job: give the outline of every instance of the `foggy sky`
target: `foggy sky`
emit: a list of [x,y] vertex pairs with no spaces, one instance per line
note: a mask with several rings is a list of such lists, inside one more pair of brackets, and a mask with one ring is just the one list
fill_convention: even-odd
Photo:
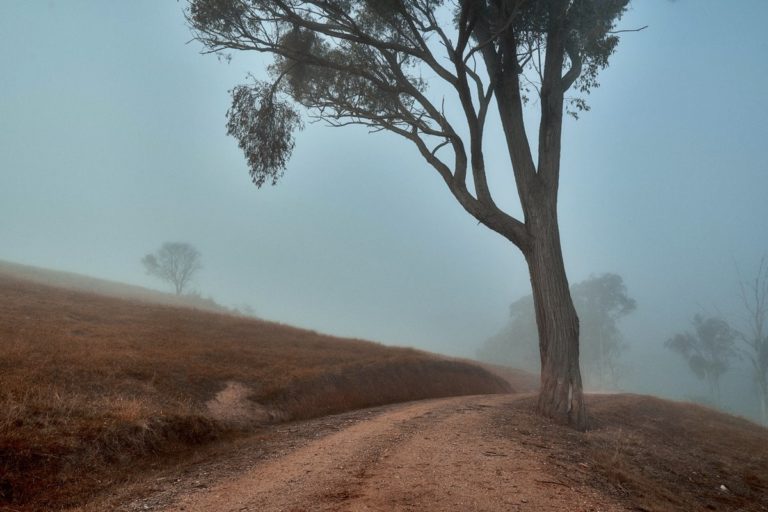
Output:
[[[166,241],[188,241],[201,251],[204,266],[193,288],[227,306],[247,303],[263,318],[327,332],[458,355],[472,355],[479,344],[503,326],[512,300],[531,292],[524,260],[510,243],[475,222],[454,200],[439,177],[404,140],[355,128],[335,129],[310,124],[298,135],[296,150],[280,185],[259,190],[250,184],[244,157],[224,129],[229,89],[245,81],[248,71],[261,75],[264,61],[237,53],[229,64],[201,54],[184,23],[181,3],[147,0],[130,2],[5,0],[0,7],[0,175],[0,259],[82,273],[166,290],[145,273],[139,259]],[[768,38],[763,30],[768,4],[761,0],[726,2],[711,0],[635,1],[621,28],[650,27],[641,32],[624,34],[616,55],[588,100],[593,110],[564,125],[560,211],[563,246],[571,283],[605,272],[621,274],[639,309],[622,324],[635,366],[628,378],[652,375],[650,387],[670,382],[674,356],[661,346],[672,333],[687,329],[694,312],[722,312],[730,321],[738,311],[737,265],[747,278],[768,249],[768,159],[765,146],[768,109]],[[505,148],[492,135],[485,151],[500,202],[514,211],[514,190]]]

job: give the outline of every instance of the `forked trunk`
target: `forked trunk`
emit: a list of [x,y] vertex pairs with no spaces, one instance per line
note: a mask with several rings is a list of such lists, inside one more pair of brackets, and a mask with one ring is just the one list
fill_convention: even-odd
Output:
[[541,384],[538,403],[539,412],[545,416],[583,431],[587,426],[587,417],[583,399],[582,382],[579,365],[579,323],[570,292],[563,261],[556,215],[545,215],[534,218],[532,224],[535,241],[526,253],[532,285],[539,337],[541,360]]

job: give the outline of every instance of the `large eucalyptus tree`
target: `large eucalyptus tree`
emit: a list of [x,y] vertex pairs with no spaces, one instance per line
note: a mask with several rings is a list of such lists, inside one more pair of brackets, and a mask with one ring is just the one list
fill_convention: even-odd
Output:
[[[338,127],[354,124],[392,132],[412,142],[464,209],[478,221],[508,239],[523,252],[529,267],[538,325],[541,365],[540,413],[583,429],[587,426],[579,364],[579,323],[570,295],[561,249],[557,212],[563,111],[575,114],[587,108],[582,96],[597,85],[596,78],[619,42],[614,26],[626,9],[628,0],[190,0],[185,14],[195,36],[209,52],[254,51],[274,56],[267,78],[233,88],[227,127],[245,153],[255,185],[278,182],[294,146],[293,132],[302,126],[302,114]],[[489,188],[484,155],[484,130],[494,102],[500,121],[523,215],[517,218],[498,207]],[[531,98],[539,111],[538,140],[534,152],[524,120],[524,107]],[[450,101],[459,107],[453,116]],[[454,97],[444,97],[446,87]]]

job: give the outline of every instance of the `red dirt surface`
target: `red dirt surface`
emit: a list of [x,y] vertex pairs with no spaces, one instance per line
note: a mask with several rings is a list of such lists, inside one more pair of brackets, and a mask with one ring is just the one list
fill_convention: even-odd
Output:
[[584,434],[540,418],[534,411],[535,399],[532,395],[499,395],[438,399],[394,405],[276,427],[252,439],[205,454],[199,462],[154,473],[129,488],[100,497],[83,510],[219,512],[324,511],[577,511],[768,511],[768,431],[748,422],[696,406],[633,395],[587,396],[593,428]]

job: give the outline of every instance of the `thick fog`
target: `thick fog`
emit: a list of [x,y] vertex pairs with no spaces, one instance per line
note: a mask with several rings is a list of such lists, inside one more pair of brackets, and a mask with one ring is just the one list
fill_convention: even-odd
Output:
[[[259,189],[251,185],[243,155],[224,129],[230,89],[246,80],[247,73],[261,74],[266,60],[234,53],[230,63],[201,53],[184,22],[182,2],[50,1],[0,2],[0,134],[0,259],[94,276],[172,291],[145,273],[140,259],[167,241],[189,242],[199,250],[203,265],[191,289],[226,306],[249,306],[262,318],[336,334],[422,348],[452,355],[470,356],[507,322],[511,302],[531,292],[527,269],[518,249],[468,216],[412,146],[394,136],[352,128],[334,129],[307,123],[281,183]],[[768,154],[765,147],[768,110],[768,38],[764,31],[768,3],[758,0],[733,3],[711,0],[667,1],[635,1],[621,27],[648,29],[623,34],[618,50],[588,101],[592,110],[564,124],[559,213],[566,264],[571,283],[608,272],[620,275],[638,308],[619,322],[627,345],[621,388],[682,398],[704,394],[705,387],[663,343],[675,333],[690,330],[693,314],[716,314],[740,326],[739,278],[754,278],[761,256],[768,253]],[[721,390],[729,408],[747,414],[754,413],[753,384],[745,360],[724,376]],[[494,134],[485,148],[498,202],[514,210],[514,189],[505,149]]]

